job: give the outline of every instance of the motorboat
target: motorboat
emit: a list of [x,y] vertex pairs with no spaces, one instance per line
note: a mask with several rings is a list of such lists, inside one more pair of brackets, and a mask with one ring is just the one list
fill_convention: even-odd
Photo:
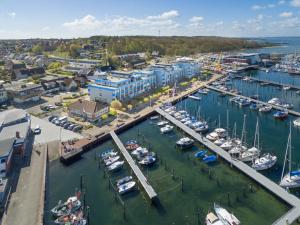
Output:
[[144,157],[140,162],[139,160],[139,164],[147,166],[149,166],[155,163],[156,162],[156,158],[152,156],[148,156]]
[[215,141],[220,138],[224,138],[227,137],[227,133],[225,129],[221,128],[216,128],[215,130],[206,136],[207,139],[211,141]]
[[224,223],[220,220],[219,219],[214,213],[211,212],[206,215],[206,220],[205,218],[206,222],[206,225],[224,225]]
[[241,224],[239,220],[233,215],[235,214],[230,213],[224,208],[215,203],[214,205],[214,209],[217,215],[220,220],[221,221],[222,221],[224,225],[239,225]]
[[170,122],[163,120],[165,121],[161,121],[156,124],[161,127],[166,125]]
[[258,158],[260,153],[259,149],[255,148],[257,147],[252,147],[241,154],[239,160],[245,162],[250,162],[257,158],[257,156]]
[[119,194],[122,194],[120,195],[127,193],[131,191],[135,188],[136,182],[134,181],[130,181],[128,182],[123,184],[119,186],[118,185],[118,190]]
[[283,103],[280,105],[284,108],[289,109],[293,109],[294,105],[290,103]]
[[219,137],[217,133],[216,132],[212,132],[207,135],[206,136],[207,139],[211,141],[216,141]]
[[168,133],[172,131],[173,131],[174,126],[168,125],[165,126],[161,128],[160,129],[161,133],[165,133],[163,134]]
[[105,160],[104,159],[105,166],[108,166],[114,163],[120,159],[120,156],[114,156],[116,157],[109,158]]
[[134,150],[139,147],[139,146],[136,140],[130,140],[125,143],[125,147],[126,149],[131,151]]
[[148,149],[143,147],[138,147],[138,148],[130,153],[134,156],[142,155],[142,156],[147,154],[148,153]]
[[108,149],[110,150],[106,150],[105,152],[98,153],[98,157],[102,158],[103,159],[104,159],[108,157],[112,157],[117,155],[118,153],[113,150],[115,149]]
[[273,114],[274,118],[279,119],[284,119],[288,117],[288,111],[286,110],[280,110],[274,113],[276,114]]
[[217,156],[215,155],[205,155],[207,156],[203,157],[202,161],[203,159],[203,162],[208,163],[216,162],[217,160]]
[[73,197],[69,197],[66,202],[62,203],[60,200],[58,203],[55,207],[51,209],[51,213],[56,217],[66,216],[71,214],[75,212],[81,208],[81,201],[80,201],[78,196],[71,196]]
[[266,106],[268,105],[264,106],[263,106],[259,108],[259,112],[270,112],[272,110],[272,106]]
[[150,120],[155,120],[159,119],[159,116],[157,115],[156,116],[152,116],[151,115]]
[[290,90],[292,88],[289,86],[283,86],[283,88],[282,89],[286,91],[286,90]]
[[193,146],[194,144],[194,140],[188,137],[184,137],[184,138],[179,139],[176,143],[177,146],[181,148],[189,148]]
[[251,104],[251,101],[248,99],[241,99],[238,103],[240,107],[242,107],[247,106]]
[[84,215],[82,210],[80,210],[75,213],[73,213],[68,215],[62,216],[58,218],[54,221],[55,224],[64,225],[87,225],[87,219],[86,219],[82,216]]
[[202,125],[195,128],[193,129],[197,132],[202,133],[206,133],[209,129],[208,123],[207,125],[206,123]]
[[198,93],[203,94],[208,94],[208,90],[206,89],[200,89],[199,88]]
[[116,171],[120,169],[124,164],[124,161],[118,161],[114,163],[107,167],[108,171]]
[[203,150],[196,152],[194,155],[195,158],[202,158],[206,156],[207,151],[206,150]]
[[239,145],[237,145],[227,152],[233,157],[238,158],[242,155],[240,154],[244,153],[246,150],[247,152],[247,147],[246,147],[241,144]]
[[293,121],[294,126],[300,127],[300,117],[298,118],[297,119]]
[[201,97],[196,96],[192,95],[190,95],[187,97],[195,100],[201,100]]
[[169,107],[167,109],[163,110],[168,113],[174,110],[176,110],[176,106],[173,106]]
[[226,139],[224,138],[219,138],[221,139],[216,139],[218,140],[214,141],[214,145],[215,144],[218,146],[220,146],[226,142]]
[[277,98],[273,98],[267,102],[270,103],[268,104],[279,105],[281,104],[281,101]]
[[[282,173],[280,184],[281,187],[288,188],[295,188],[300,187],[300,169],[294,170],[292,170],[292,145],[291,124],[290,127],[290,132],[288,138],[287,146],[286,149],[285,156]],[[288,170],[286,174],[284,174],[285,172],[286,166],[286,162],[288,162]]]
[[221,148],[227,151],[231,149],[236,145],[233,140],[229,140],[231,139],[227,140],[222,144],[220,146]]
[[119,179],[116,181],[116,185],[117,187],[128,182],[132,180],[134,178],[131,176],[125,176],[127,177],[122,177],[124,178]]
[[254,160],[253,165],[252,163],[252,168],[258,171],[268,169],[275,165],[275,164],[277,161],[277,156],[273,155],[272,155],[269,153],[265,153],[264,155]]

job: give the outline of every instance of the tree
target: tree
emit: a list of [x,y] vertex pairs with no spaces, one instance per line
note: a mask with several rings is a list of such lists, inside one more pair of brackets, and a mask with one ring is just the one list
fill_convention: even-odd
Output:
[[71,44],[69,47],[69,55],[74,58],[78,56],[79,56],[79,52],[80,46],[79,46],[75,44]]
[[122,108],[122,103],[118,100],[113,100],[110,105],[112,109],[113,108],[117,110],[123,109]]
[[61,68],[63,64],[60,62],[52,62],[48,65],[48,69],[50,69],[53,70],[51,69],[55,70]]
[[33,46],[31,50],[33,53],[38,54],[42,54],[43,50],[42,45],[41,44],[37,44]]

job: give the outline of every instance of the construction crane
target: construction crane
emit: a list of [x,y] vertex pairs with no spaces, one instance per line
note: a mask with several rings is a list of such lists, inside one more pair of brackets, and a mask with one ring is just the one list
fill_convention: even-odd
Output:
[[216,59],[215,69],[217,72],[221,72],[222,70],[221,61],[223,57],[223,55],[221,51],[217,60]]

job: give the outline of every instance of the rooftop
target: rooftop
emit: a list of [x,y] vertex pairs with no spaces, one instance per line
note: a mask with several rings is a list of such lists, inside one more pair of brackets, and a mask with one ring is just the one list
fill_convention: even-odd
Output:
[[13,136],[12,138],[8,138],[6,139],[0,140],[0,157],[3,157],[9,155],[10,152],[13,148],[15,142],[15,138]]
[[93,114],[91,113],[96,113],[103,109],[103,108],[108,106],[109,105],[98,102],[91,101],[79,99],[79,100],[69,105],[69,109],[77,110],[83,113],[88,113]]
[[9,109],[11,110],[6,110],[0,113],[0,125],[3,125],[8,124],[15,121],[20,120],[28,116],[28,114],[25,110],[19,109]]

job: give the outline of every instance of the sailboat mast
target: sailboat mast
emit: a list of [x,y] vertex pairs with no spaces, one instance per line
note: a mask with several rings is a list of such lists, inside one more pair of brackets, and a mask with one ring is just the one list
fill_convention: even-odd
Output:
[[228,124],[226,124],[227,134],[229,131],[229,112],[227,108],[227,119],[226,123]]
[[242,131],[241,140],[241,144],[243,144],[244,134],[245,130],[245,126],[246,114],[244,114],[243,126]]
[[282,172],[281,179],[282,180],[284,176],[286,164],[287,158],[290,158],[288,159],[289,161],[289,170],[288,172],[292,171],[291,170],[291,145],[290,141],[291,143],[291,123],[290,126],[290,130],[287,143],[285,155],[284,160],[283,168]]
[[288,140],[289,144],[288,142],[289,147],[288,145],[289,151],[289,172],[291,172],[292,168],[291,167],[292,159],[291,144],[291,124],[290,127],[289,142]]

